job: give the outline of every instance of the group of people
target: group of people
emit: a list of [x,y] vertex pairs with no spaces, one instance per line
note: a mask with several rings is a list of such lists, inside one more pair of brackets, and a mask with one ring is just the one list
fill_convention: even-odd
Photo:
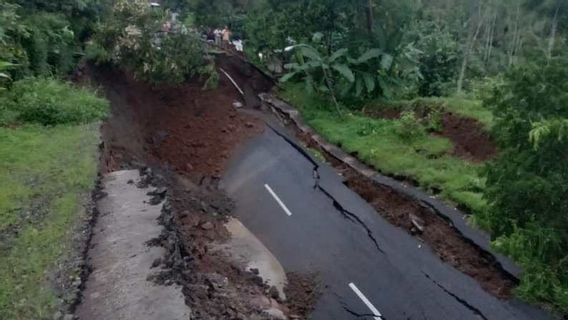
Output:
[[233,35],[232,32],[228,26],[226,26],[222,29],[217,28],[215,29],[209,29],[207,33],[207,41],[213,43],[218,46],[224,49],[230,49],[232,44],[236,50],[242,52],[243,48],[242,40],[238,39],[233,39]]
[[209,29],[207,33],[207,41],[212,42],[216,45],[224,48],[228,47],[229,44],[231,39],[232,33],[228,26],[224,26],[226,27],[223,29],[215,28],[217,29]]

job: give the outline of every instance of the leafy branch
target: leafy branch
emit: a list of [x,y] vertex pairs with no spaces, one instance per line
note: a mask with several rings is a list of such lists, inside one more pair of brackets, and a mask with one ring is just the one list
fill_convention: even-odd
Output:
[[[392,67],[393,57],[384,53],[379,49],[369,49],[355,59],[349,55],[349,50],[345,48],[338,49],[329,55],[323,55],[315,48],[307,44],[300,44],[289,48],[296,51],[296,62],[284,65],[289,72],[279,80],[285,82],[299,76],[303,77],[308,91],[323,94],[329,94],[337,110],[341,115],[341,108],[337,97],[354,96],[358,98],[362,96],[365,89],[366,94],[372,94],[381,85],[379,75],[380,69],[387,70]],[[373,73],[371,62],[381,57],[379,64],[379,70]]]

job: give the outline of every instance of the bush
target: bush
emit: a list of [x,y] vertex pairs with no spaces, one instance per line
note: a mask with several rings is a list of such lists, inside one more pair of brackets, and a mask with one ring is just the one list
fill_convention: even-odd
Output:
[[164,32],[162,28],[169,18],[167,12],[150,8],[147,1],[140,0],[132,1],[120,0],[115,3],[113,13],[104,23],[100,25],[92,43],[87,48],[87,58],[99,63],[109,62],[124,68],[133,73],[136,78],[152,83],[165,83],[176,84],[185,81],[187,77],[195,76],[199,74],[205,64],[204,53],[204,47],[197,34],[188,31],[184,26],[174,25],[171,30]]
[[102,46],[98,43],[94,42],[90,42],[86,44],[85,53],[85,58],[89,61],[91,61],[98,65],[107,63],[111,61],[111,57],[108,51]]
[[151,83],[182,83],[189,77],[197,75],[204,62],[202,44],[195,34],[175,33],[173,34],[166,34],[154,35],[146,34],[131,48],[127,48],[128,52],[123,51],[120,63],[124,65],[134,73],[135,77]]
[[497,87],[486,104],[494,107],[496,118],[495,133],[502,151],[499,158],[488,168],[486,197],[489,201],[491,210],[480,217],[482,225],[489,226],[497,238],[496,245],[523,265],[525,273],[518,291],[527,299],[550,302],[568,313],[568,273],[566,268],[568,245],[568,169],[566,163],[568,156],[568,84],[565,80],[568,76],[568,60],[554,60],[523,66],[514,70],[507,75],[503,84]]
[[399,136],[405,140],[410,141],[425,135],[426,131],[424,127],[420,121],[416,116],[414,111],[404,111],[401,115],[400,119],[397,121],[396,132]]
[[23,122],[37,123],[44,125],[71,124],[80,124],[87,123],[104,118],[108,109],[108,102],[104,99],[98,97],[87,89],[76,88],[66,83],[54,79],[30,78],[15,82],[10,90],[6,91],[2,97],[4,111],[0,110],[0,122],[4,120],[4,125],[16,119]]

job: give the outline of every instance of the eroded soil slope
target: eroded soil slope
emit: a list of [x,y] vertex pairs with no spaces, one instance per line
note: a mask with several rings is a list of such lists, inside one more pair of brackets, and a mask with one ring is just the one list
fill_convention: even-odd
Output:
[[106,170],[113,170],[122,166],[135,165],[145,162],[151,166],[167,166],[171,169],[193,175],[219,175],[234,148],[248,138],[262,131],[264,124],[253,117],[237,112],[231,105],[237,100],[236,92],[227,79],[222,76],[218,90],[202,91],[200,83],[191,83],[176,87],[155,88],[143,83],[138,82],[121,72],[105,70],[96,70],[95,75],[96,81],[103,85],[106,94],[112,105],[112,115],[104,125],[103,130],[105,160],[103,165]]
[[[233,262],[225,253],[211,250],[212,244],[225,242],[230,238],[225,225],[234,208],[233,203],[217,185],[229,158],[239,145],[264,130],[264,123],[259,119],[238,111],[233,105],[242,98],[230,81],[222,73],[218,89],[204,91],[198,80],[176,87],[155,87],[139,82],[122,72],[105,68],[90,68],[91,80],[101,86],[111,103],[111,117],[103,124],[102,167],[105,172],[127,168],[139,168],[147,179],[141,184],[150,184],[157,188],[155,199],[156,203],[166,200],[160,221],[164,228],[164,233],[148,245],[164,246],[169,254],[161,261],[155,261],[155,267],[162,270],[152,281],[167,285],[175,282],[181,286],[194,316],[199,319],[271,319],[284,314],[296,319],[304,319],[311,308],[307,303],[299,307],[297,300],[289,305],[273,294],[275,288],[268,287],[258,275]],[[241,80],[245,91],[254,91],[272,86],[259,77],[252,77],[246,82],[246,70],[234,70],[235,64],[224,62],[222,68]],[[254,104],[254,96],[245,94],[246,102]]]

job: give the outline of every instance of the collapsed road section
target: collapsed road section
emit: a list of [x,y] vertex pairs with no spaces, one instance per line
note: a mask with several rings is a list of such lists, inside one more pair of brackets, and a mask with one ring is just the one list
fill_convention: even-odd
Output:
[[[478,279],[439,257],[436,248],[379,215],[373,201],[359,195],[332,166],[314,160],[270,114],[248,108],[234,109],[240,94],[227,77],[221,77],[220,88],[204,91],[199,83],[190,83],[174,88],[154,88],[113,70],[97,69],[90,72],[94,81],[101,84],[112,103],[112,115],[103,126],[103,172],[108,173],[123,169],[143,169],[140,186],[152,185],[150,205],[162,205],[159,222],[162,232],[145,244],[150,251],[157,246],[163,248],[163,256],[152,262],[152,275],[145,279],[153,285],[180,289],[192,319],[478,319],[549,319],[539,310],[509,297],[508,283],[495,282],[496,293],[479,283]],[[249,106],[259,102],[246,92],[263,89],[262,76],[246,76],[255,70],[226,60],[220,65],[242,89]],[[418,225],[427,229],[434,225],[417,221]],[[500,296],[498,288],[507,288]],[[413,201],[401,199],[405,204]]]

